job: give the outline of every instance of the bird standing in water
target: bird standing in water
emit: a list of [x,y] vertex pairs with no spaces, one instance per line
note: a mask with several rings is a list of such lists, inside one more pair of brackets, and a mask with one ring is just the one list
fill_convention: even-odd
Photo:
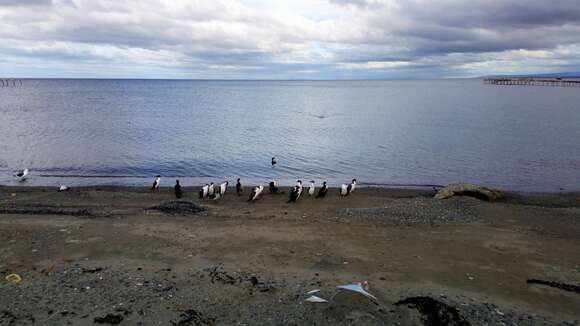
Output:
[[277,163],[276,159],[277,158],[273,157],[271,159],[271,166],[274,167]]
[[29,171],[27,168],[23,168],[25,169],[19,171],[15,176],[20,179],[18,180],[21,182],[22,182],[26,180],[26,176],[28,175]]
[[176,180],[176,183],[174,187],[174,190],[176,198],[181,198],[183,194],[182,191],[181,184],[180,186],[179,180]]

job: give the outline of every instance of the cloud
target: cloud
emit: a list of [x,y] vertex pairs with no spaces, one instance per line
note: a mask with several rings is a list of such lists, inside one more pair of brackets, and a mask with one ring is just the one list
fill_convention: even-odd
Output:
[[580,7],[576,0],[543,1],[477,0],[468,1],[456,0],[298,0],[292,2],[257,0],[172,0],[52,0],[0,0],[0,72],[28,76],[57,77],[76,76],[81,72],[91,76],[131,77],[200,78],[303,78],[305,74],[335,78],[424,78],[469,76],[515,70],[526,72],[548,72],[563,69],[580,70],[576,57],[580,57]]
[[37,6],[50,5],[52,4],[52,0],[0,0],[0,6]]

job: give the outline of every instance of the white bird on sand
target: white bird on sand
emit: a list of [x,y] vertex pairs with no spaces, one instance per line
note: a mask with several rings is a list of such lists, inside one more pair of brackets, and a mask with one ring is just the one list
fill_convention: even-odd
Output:
[[61,185],[58,190],[59,192],[68,191],[70,188],[69,187],[65,185]]
[[25,169],[19,171],[15,176],[19,178],[19,181],[23,181],[25,180],[27,175],[28,175],[29,171],[27,168],[23,168]]
[[308,190],[308,195],[309,197],[313,195],[314,195],[315,191],[315,184],[314,180],[311,180],[310,182],[310,186]]
[[212,181],[209,186],[208,192],[209,196],[213,195],[215,191],[214,187],[214,183]]
[[264,188],[265,187],[261,185],[253,188],[249,198],[248,201],[255,201],[258,196],[260,195]]
[[207,184],[201,188],[199,192],[199,198],[201,199],[206,198],[209,194],[209,184]]
[[161,176],[159,175],[157,175],[153,183],[151,190],[154,190],[159,188],[160,184]]
[[342,184],[341,186],[341,190],[340,195],[343,197],[345,197],[355,190],[356,184],[356,179],[353,179],[350,185]]

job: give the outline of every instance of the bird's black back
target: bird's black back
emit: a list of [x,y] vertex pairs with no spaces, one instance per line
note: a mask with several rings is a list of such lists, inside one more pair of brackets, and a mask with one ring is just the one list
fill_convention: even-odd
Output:
[[270,193],[276,193],[278,192],[278,188],[275,184],[274,182],[270,182],[269,185],[269,189]]
[[299,188],[298,186],[294,186],[294,187],[290,193],[290,201],[295,203],[298,198],[299,192]]
[[256,188],[253,188],[251,193],[250,194],[248,201],[252,201],[253,198],[256,193]]
[[178,184],[176,184],[174,188],[176,198],[181,198],[183,194],[181,186]]
[[326,196],[328,189],[328,188],[325,184],[324,186],[320,188],[318,193],[316,197],[317,198],[322,198]]

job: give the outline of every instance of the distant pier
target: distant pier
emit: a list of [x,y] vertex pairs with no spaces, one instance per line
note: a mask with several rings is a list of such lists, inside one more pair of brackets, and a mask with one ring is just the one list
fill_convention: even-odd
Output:
[[551,79],[545,78],[484,78],[484,84],[498,85],[517,86],[542,86],[575,87],[580,87],[580,80],[574,80],[558,78]]
[[23,84],[21,79],[7,78],[9,79],[4,78],[0,78],[0,87],[15,87],[22,86]]

